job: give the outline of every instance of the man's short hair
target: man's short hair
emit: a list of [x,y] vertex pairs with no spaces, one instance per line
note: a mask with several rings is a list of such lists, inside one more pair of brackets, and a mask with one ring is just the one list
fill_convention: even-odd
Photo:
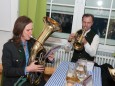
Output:
[[85,14],[82,16],[82,21],[84,17],[92,17],[92,21],[94,21],[94,15],[92,14],[87,14],[89,13]]

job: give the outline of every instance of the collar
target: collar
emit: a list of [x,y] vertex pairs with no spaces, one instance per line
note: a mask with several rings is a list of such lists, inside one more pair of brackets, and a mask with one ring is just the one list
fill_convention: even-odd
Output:
[[22,42],[23,47],[24,46],[27,46],[27,40],[26,42]]
[[84,35],[85,37],[87,33],[90,32],[91,29],[90,29],[86,31]]

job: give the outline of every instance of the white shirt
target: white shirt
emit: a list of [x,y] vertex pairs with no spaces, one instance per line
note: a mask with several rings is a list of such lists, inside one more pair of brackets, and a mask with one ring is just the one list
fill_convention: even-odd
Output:
[[[91,56],[95,56],[96,55],[97,47],[98,49],[99,40],[99,36],[96,34],[93,39],[91,45],[87,42],[84,46],[85,47],[85,51]],[[86,32],[84,36],[88,33],[91,29],[87,31]]]

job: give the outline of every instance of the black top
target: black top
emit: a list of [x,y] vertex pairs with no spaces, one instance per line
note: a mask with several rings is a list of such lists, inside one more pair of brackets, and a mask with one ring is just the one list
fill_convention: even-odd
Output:
[[[9,41],[8,42],[4,44],[3,49],[2,61],[3,69],[3,75],[2,73],[3,77],[2,83],[3,85],[1,86],[13,86],[14,84],[20,77],[25,75],[25,70],[26,62],[25,53],[22,45],[21,42],[19,47],[18,48],[12,40],[11,40]],[[35,41],[34,39],[30,39],[27,43],[28,43],[28,47],[29,53],[30,54],[31,49],[35,42]]]

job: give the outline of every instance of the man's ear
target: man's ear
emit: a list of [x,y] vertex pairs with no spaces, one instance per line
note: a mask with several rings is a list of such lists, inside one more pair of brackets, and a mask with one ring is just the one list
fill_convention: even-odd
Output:
[[92,26],[94,23],[95,22],[92,22]]

